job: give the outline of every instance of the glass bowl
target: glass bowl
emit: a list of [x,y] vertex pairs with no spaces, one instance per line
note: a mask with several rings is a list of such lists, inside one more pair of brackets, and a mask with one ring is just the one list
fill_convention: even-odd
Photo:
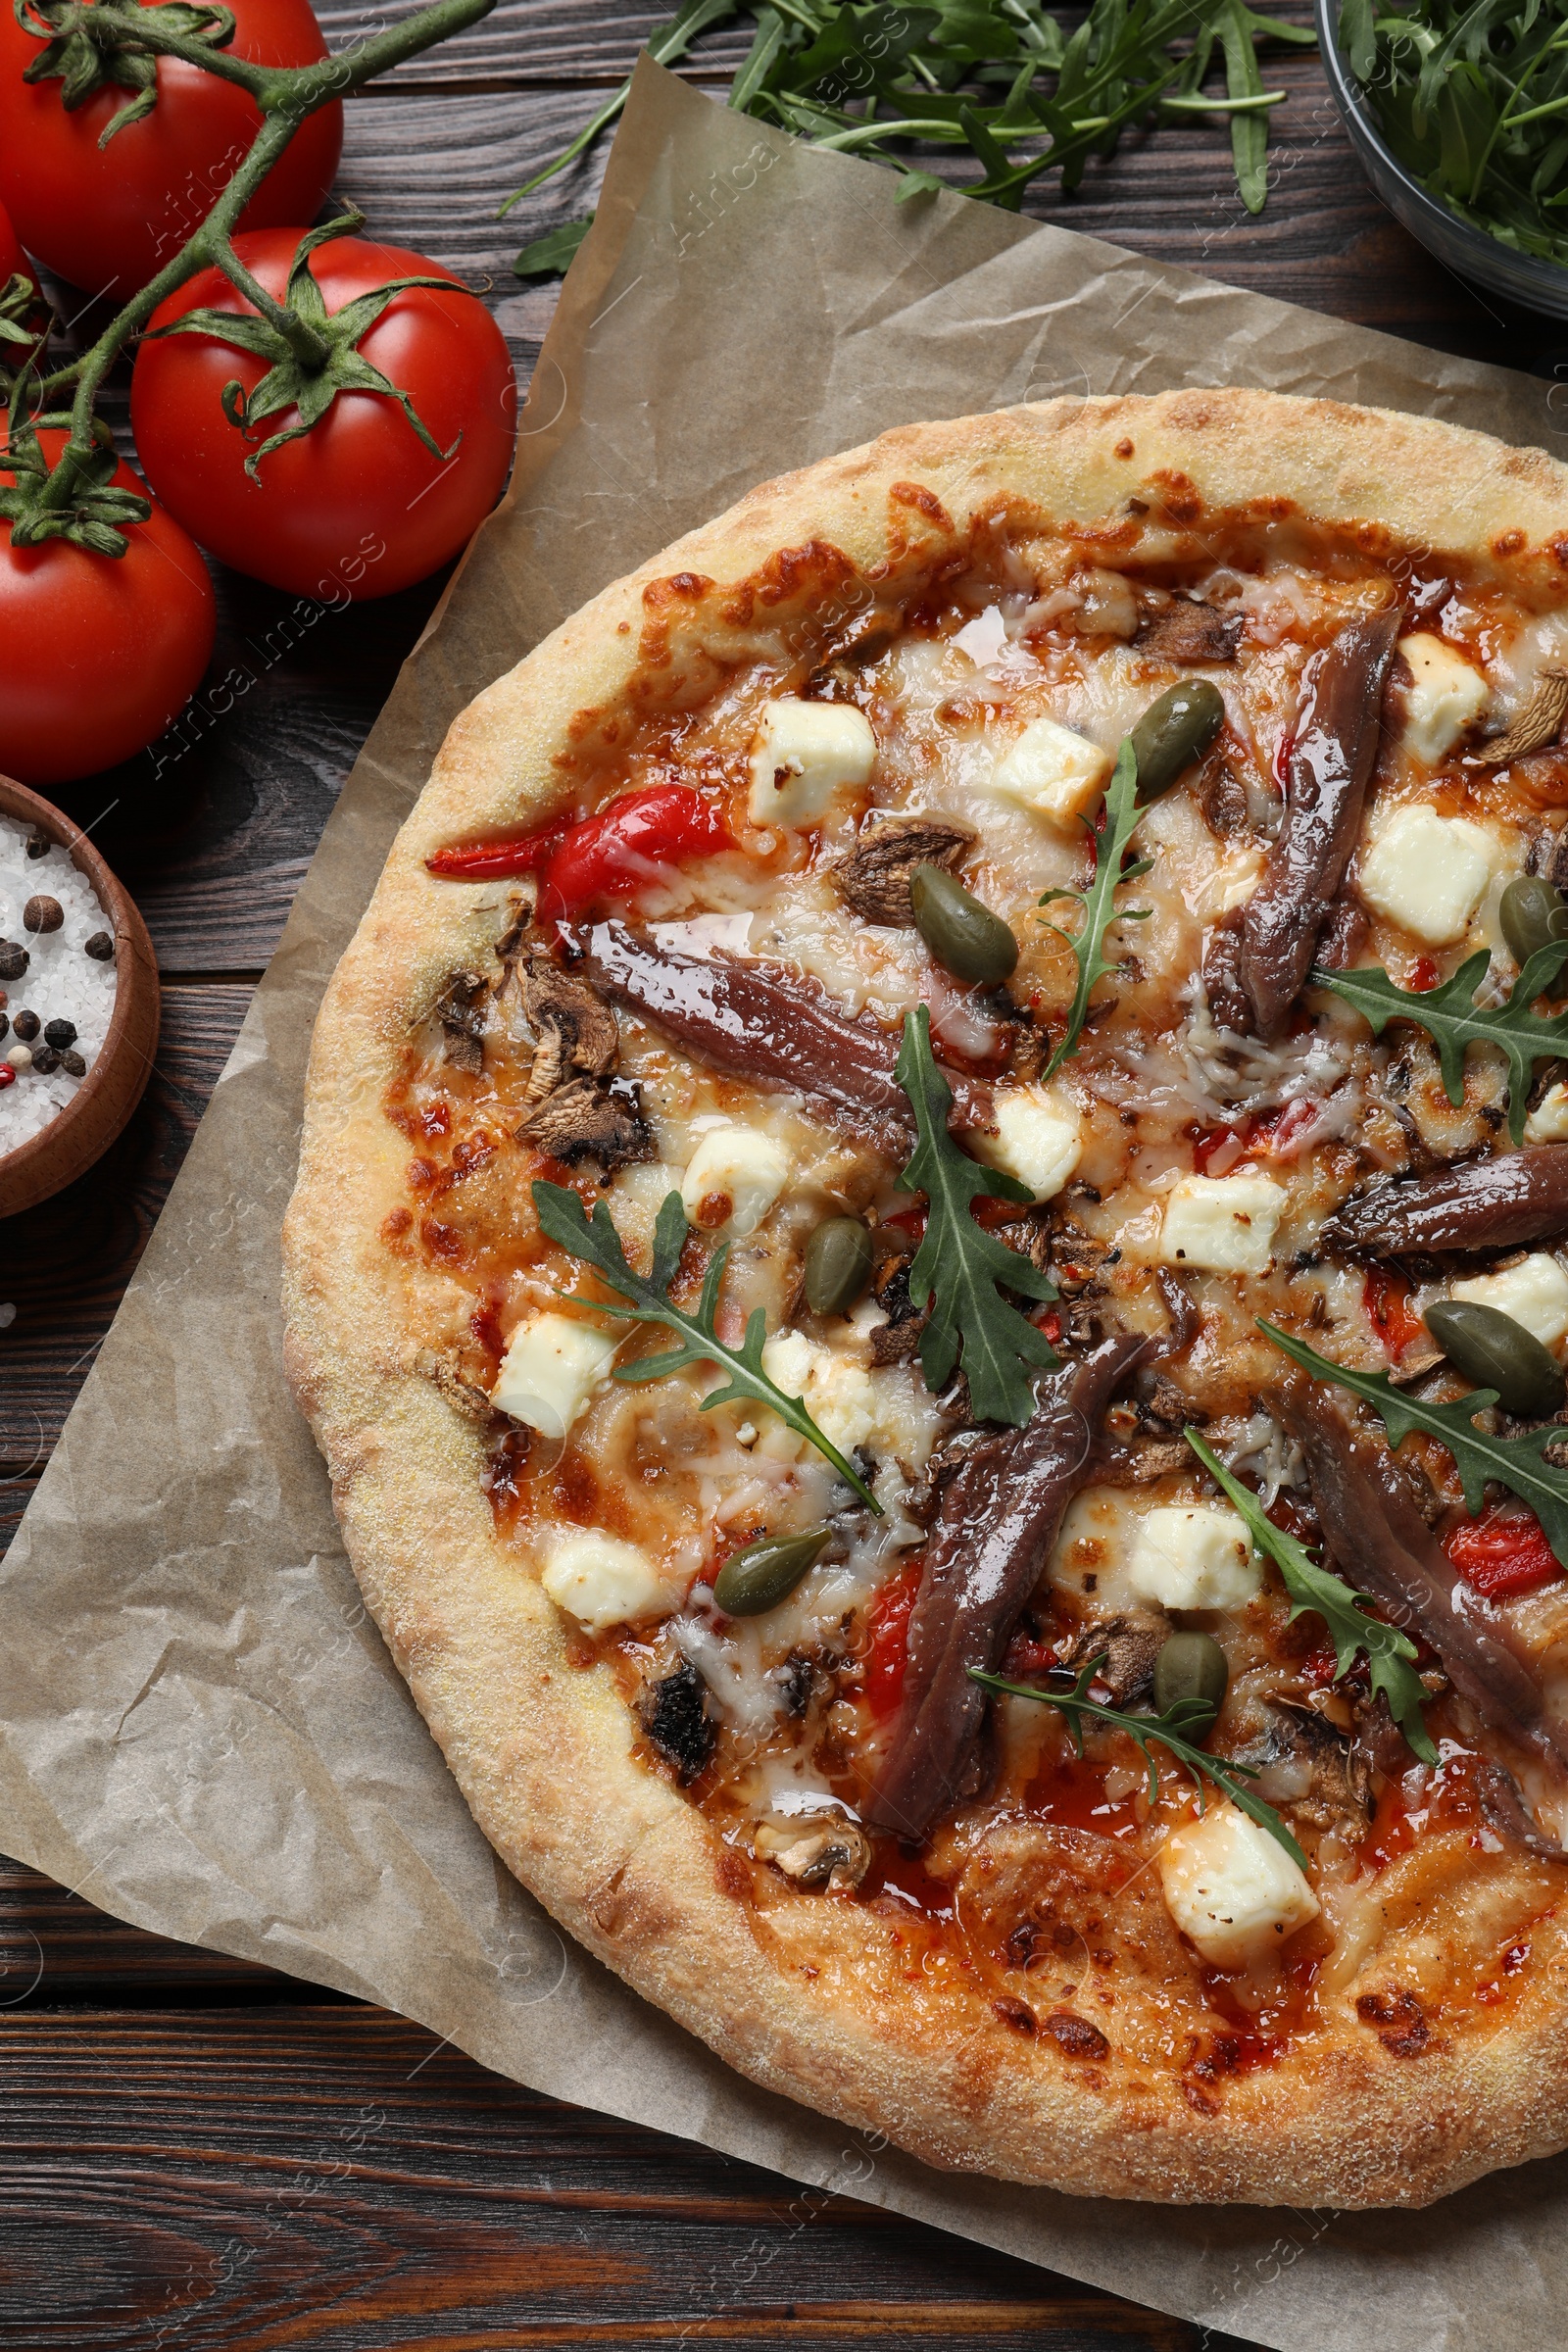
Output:
[[1355,153],[1378,195],[1400,223],[1456,274],[1530,311],[1568,319],[1568,268],[1513,249],[1453,214],[1413,179],[1389,150],[1338,45],[1339,0],[1313,0],[1317,32],[1327,79]]

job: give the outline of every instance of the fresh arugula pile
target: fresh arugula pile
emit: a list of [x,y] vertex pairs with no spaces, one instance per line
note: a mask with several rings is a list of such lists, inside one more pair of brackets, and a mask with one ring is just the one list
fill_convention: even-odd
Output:
[[1568,264],[1568,9],[1563,0],[1343,0],[1339,37],[1350,70],[1394,155],[1446,208],[1522,253]]
[[924,1191],[929,1206],[927,1228],[910,1269],[908,1288],[912,1304],[932,1309],[919,1348],[926,1385],[936,1395],[947,1386],[961,1356],[975,1417],[1022,1427],[1036,1409],[1028,1368],[1054,1368],[1060,1360],[1042,1331],[1001,1294],[1003,1289],[1045,1302],[1059,1295],[1050,1276],[975,1221],[970,1204],[978,1195],[1026,1203],[1034,1199],[1028,1188],[1009,1174],[978,1163],[958,1147],[947,1125],[953,1095],[931,1053],[928,1009],[921,1004],[906,1018],[896,1074],[914,1111],[920,1142],[899,1181],[905,1189]]
[[1158,1742],[1191,1773],[1198,1788],[1200,1811],[1204,1780],[1214,1786],[1274,1838],[1299,1867],[1306,1868],[1305,1856],[1277,1812],[1247,1785],[1258,1777],[1258,1768],[1209,1754],[1187,1734],[1201,1735],[1212,1719],[1212,1710],[1200,1698],[1179,1699],[1164,1715],[1136,1715],[1097,1703],[1086,1694],[1104,1659],[1103,1655],[1087,1663],[1069,1691],[1014,1683],[971,1668],[970,1678],[990,1692],[1024,1697],[1053,1706],[1068,1718],[1078,1755],[1083,1755],[1082,1722],[1089,1720],[1125,1734],[1139,1748],[1148,1769],[1151,1802],[1158,1801],[1159,1778],[1151,1743]]
[[1370,1373],[1339,1364],[1261,1318],[1258,1325],[1273,1342],[1313,1377],[1342,1387],[1373,1406],[1382,1419],[1394,1448],[1414,1430],[1433,1437],[1451,1452],[1458,1470],[1468,1510],[1473,1514],[1482,1510],[1486,1482],[1495,1479],[1527,1504],[1540,1520],[1558,1561],[1568,1568],[1568,1468],[1544,1459],[1546,1446],[1563,1441],[1564,1428],[1551,1423],[1510,1438],[1491,1436],[1474,1425],[1474,1415],[1497,1401],[1496,1391],[1480,1387],[1447,1403],[1435,1402],[1395,1387],[1386,1373]]
[[1112,921],[1148,919],[1149,909],[1118,909],[1114,895],[1119,885],[1138,879],[1152,868],[1152,858],[1138,859],[1123,869],[1123,859],[1132,834],[1146,809],[1137,801],[1137,758],[1131,739],[1123,739],[1105,797],[1102,828],[1091,836],[1096,859],[1094,878],[1085,892],[1060,887],[1044,894],[1042,906],[1063,897],[1077,901],[1084,911],[1079,928],[1073,936],[1049,923],[1066,942],[1076,960],[1077,978],[1065,1031],[1042,1075],[1048,1083],[1076,1048],[1087,1020],[1090,997],[1097,982],[1116,967],[1103,955],[1104,940]]
[[1369,1614],[1370,1602],[1330,1571],[1315,1563],[1298,1541],[1268,1519],[1256,1497],[1228,1471],[1193,1428],[1185,1431],[1187,1442],[1243,1519],[1254,1545],[1278,1567],[1292,1603],[1291,1622],[1306,1610],[1323,1618],[1336,1649],[1336,1681],[1345,1675],[1360,1650],[1368,1657],[1371,1691],[1385,1693],[1391,1715],[1421,1761],[1436,1765],[1440,1758],[1420,1713],[1425,1692],[1414,1668],[1415,1644],[1402,1631]]
[[676,1304],[669,1295],[689,1231],[679,1192],[667,1194],[657,1217],[650,1274],[643,1278],[630,1266],[607,1202],[597,1200],[591,1222],[576,1193],[542,1179],[534,1181],[532,1193],[541,1230],[571,1255],[592,1266],[626,1302],[583,1299],[577,1302],[626,1320],[666,1326],[678,1339],[676,1348],[614,1367],[613,1378],[627,1385],[654,1380],[708,1361],[729,1373],[729,1382],[702,1398],[702,1411],[745,1398],[767,1406],[791,1429],[813,1446],[877,1516],[883,1509],[866,1484],[812,1420],[801,1397],[790,1397],[764,1371],[761,1358],[767,1332],[762,1308],[752,1312],[741,1347],[734,1349],[718,1337],[715,1318],[730,1245],[721,1243],[709,1258],[696,1306],[690,1311]]
[[[860,153],[901,172],[900,199],[937,190],[943,183],[908,159],[910,144],[964,148],[981,169],[965,193],[1014,211],[1034,178],[1057,170],[1064,190],[1078,186],[1090,155],[1110,156],[1123,129],[1198,116],[1229,115],[1237,184],[1247,210],[1259,213],[1266,198],[1267,115],[1285,92],[1264,87],[1256,50],[1266,40],[1314,45],[1310,29],[1255,13],[1242,0],[1095,0],[1072,31],[1037,0],[935,0],[931,6],[856,5],[850,0],[686,0],[675,15],[651,32],[647,49],[662,65],[681,58],[702,31],[741,19],[755,24],[753,43],[730,90],[729,106],[832,150]],[[625,82],[564,151],[509,199],[506,212],[582,154],[622,110],[631,84]],[[589,223],[558,228],[520,253],[514,267],[524,276],[564,268]],[[1225,93],[1202,91],[1211,68],[1225,75]]]
[[1471,1044],[1494,1047],[1508,1063],[1508,1129],[1514,1145],[1522,1143],[1531,1076],[1536,1062],[1568,1054],[1568,1010],[1544,1018],[1530,1009],[1568,959],[1568,942],[1553,942],[1530,956],[1504,1004],[1485,1008],[1473,1001],[1489,966],[1489,951],[1480,949],[1441,986],[1425,993],[1400,989],[1381,966],[1334,972],[1313,968],[1310,984],[1333,990],[1364,1015],[1378,1037],[1392,1018],[1407,1019],[1426,1030],[1437,1047],[1441,1070],[1450,1103],[1457,1107],[1464,1102],[1464,1062]]

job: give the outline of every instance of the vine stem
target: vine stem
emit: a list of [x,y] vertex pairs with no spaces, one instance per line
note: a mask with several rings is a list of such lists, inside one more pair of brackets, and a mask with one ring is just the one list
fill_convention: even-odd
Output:
[[[75,384],[70,437],[40,493],[40,505],[63,510],[74,503],[79,480],[94,452],[94,416],[97,398],[119,354],[164,301],[204,268],[216,266],[276,325],[275,309],[232,251],[232,234],[244,210],[302,123],[321,107],[489,15],[497,0],[437,0],[415,16],[344,54],[295,69],[267,68],[229,56],[194,36],[161,27],[146,8],[89,0],[95,29],[159,55],[172,56],[248,89],[263,114],[263,123],[247,155],[206,219],[170,262],[126,303],[83,355],[38,386],[42,398]],[[307,364],[319,355],[300,349]]]

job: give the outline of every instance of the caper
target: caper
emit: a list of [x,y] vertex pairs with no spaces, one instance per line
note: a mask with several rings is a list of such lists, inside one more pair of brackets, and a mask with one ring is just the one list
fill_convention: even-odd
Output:
[[1181,1700],[1198,1699],[1209,1710],[1210,1720],[1218,1714],[1227,1690],[1229,1671],[1226,1655],[1218,1642],[1204,1632],[1179,1631],[1166,1638],[1155,1659],[1153,1684],[1155,1710],[1164,1715]]
[[1223,721],[1226,708],[1218,688],[1210,680],[1199,679],[1172,686],[1153,703],[1137,723],[1130,735],[1136,757],[1139,797],[1147,803],[1166,791],[1179,775],[1210,747]]
[[1507,945],[1519,965],[1525,965],[1533,952],[1568,940],[1568,905],[1559,891],[1544,877],[1524,875],[1510,882],[1502,894],[1498,910],[1500,927]]
[[1527,1328],[1498,1308],[1475,1300],[1449,1299],[1428,1306],[1424,1317],[1428,1328],[1456,1369],[1479,1387],[1493,1388],[1507,1412],[1535,1417],[1548,1417],[1564,1401],[1564,1374],[1544,1346]]
[[730,1556],[718,1574],[713,1587],[714,1598],[721,1612],[734,1617],[756,1616],[771,1610],[784,1601],[806,1576],[828,1540],[829,1529],[821,1526],[796,1536],[765,1537]]
[[820,1314],[846,1314],[863,1296],[872,1274],[874,1252],[869,1230],[859,1218],[848,1214],[826,1219],[813,1230],[805,1251],[805,1295],[810,1311]]
[[957,978],[972,985],[995,985],[1008,978],[1018,959],[1018,943],[1009,927],[952,875],[930,862],[914,865],[910,878],[910,901],[916,925],[936,960]]

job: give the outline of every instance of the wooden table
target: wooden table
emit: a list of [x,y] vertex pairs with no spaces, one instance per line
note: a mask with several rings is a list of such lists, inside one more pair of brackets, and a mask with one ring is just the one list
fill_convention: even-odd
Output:
[[[9,2186],[0,2215],[0,2339],[8,2352],[221,2346],[436,2347],[782,2341],[808,2346],[1166,2347],[1236,2344],[844,2199],[825,2205],[767,2175],[515,2088],[394,2016],[125,1928],[20,1867],[0,1862],[0,2130]],[[165,978],[165,1036],[151,1089],[128,1132],[100,1167],[61,1198],[3,1228],[0,1296],[17,1313],[0,1337],[0,1542],[19,1519],[168,1192],[343,778],[441,583],[346,612],[291,613],[292,600],[226,575],[215,674],[240,662],[258,681],[234,714],[60,797],[101,845],[147,913]],[[1314,57],[1287,52],[1271,73],[1292,94],[1274,119],[1274,194],[1256,221],[1236,201],[1224,132],[1200,127],[1133,141],[1071,201],[1041,190],[1030,209],[1150,255],[1442,348],[1568,376],[1568,329],[1501,314],[1413,245],[1371,196],[1341,131]],[[505,0],[486,24],[350,103],[341,185],[379,233],[463,270],[496,310],[526,380],[556,297],[510,274],[518,245],[587,207],[598,165],[497,222],[497,205],[568,138],[630,66],[652,16],[588,0]],[[686,71],[720,92],[743,45],[725,32],[708,37]],[[367,21],[345,0],[321,15],[337,44]]]

